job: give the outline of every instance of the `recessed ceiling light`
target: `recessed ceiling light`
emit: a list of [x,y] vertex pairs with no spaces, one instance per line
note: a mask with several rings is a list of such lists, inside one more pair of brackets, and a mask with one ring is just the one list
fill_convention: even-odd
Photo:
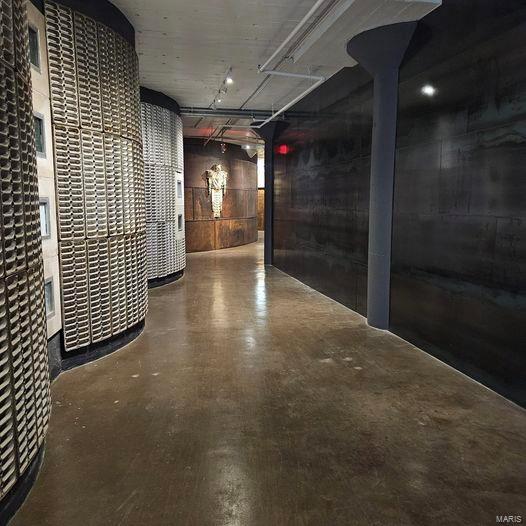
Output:
[[229,84],[233,84],[234,82],[233,78],[229,76],[226,79],[226,83]]
[[437,90],[436,89],[435,87],[429,84],[425,84],[421,89],[421,93],[424,95],[431,97],[435,95]]

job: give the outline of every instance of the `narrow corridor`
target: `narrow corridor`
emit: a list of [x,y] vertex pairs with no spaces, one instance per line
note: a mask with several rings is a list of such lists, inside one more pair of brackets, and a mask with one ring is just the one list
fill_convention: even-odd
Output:
[[61,375],[52,387],[53,413],[42,470],[26,502],[11,523],[16,526],[50,525],[85,526],[238,525],[393,525],[456,524],[494,524],[496,515],[521,513],[526,503],[521,487],[524,465],[526,417],[518,407],[391,334],[368,328],[362,317],[277,270],[263,266],[261,242],[238,248],[189,255],[184,279],[151,291],[145,332],[129,346],[105,358]]

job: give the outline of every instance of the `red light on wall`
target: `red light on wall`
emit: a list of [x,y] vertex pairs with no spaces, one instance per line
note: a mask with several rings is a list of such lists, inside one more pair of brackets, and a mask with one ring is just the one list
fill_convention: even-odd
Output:
[[291,149],[288,145],[284,144],[282,144],[277,147],[277,153],[281,155],[287,155],[289,152],[290,154]]

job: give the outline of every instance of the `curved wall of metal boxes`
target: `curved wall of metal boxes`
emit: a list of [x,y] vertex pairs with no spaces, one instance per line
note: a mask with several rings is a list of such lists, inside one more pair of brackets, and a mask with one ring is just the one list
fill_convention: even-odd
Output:
[[147,307],[144,176],[141,145],[138,61],[133,45],[115,31],[88,16],[55,2],[46,2],[45,7],[49,61],[56,172],[59,243],[62,282],[64,342],[65,352],[80,350],[114,337],[135,326],[144,319]]
[[142,100],[141,108],[146,199],[147,274],[150,285],[181,276],[186,265],[184,211],[183,139],[183,126],[181,117],[174,111]]
[[39,206],[28,47],[28,28],[24,0],[2,0],[0,10],[0,205],[1,209],[0,282],[0,497],[4,497],[35,459],[46,434],[49,416],[49,379],[47,357],[46,321],[44,305],[43,272],[40,235]]

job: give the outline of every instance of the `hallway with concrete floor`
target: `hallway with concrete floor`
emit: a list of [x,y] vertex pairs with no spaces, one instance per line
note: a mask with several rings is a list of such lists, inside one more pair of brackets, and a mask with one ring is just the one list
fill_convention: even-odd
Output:
[[151,290],[145,333],[127,347],[100,360],[61,375],[52,387],[52,418],[42,469],[29,497],[12,522],[14,526],[290,525],[494,525],[496,515],[526,514],[525,467],[526,415],[521,409],[393,335],[369,328],[360,316],[275,269],[264,267],[261,243],[238,248],[189,255],[186,276],[179,282]]

